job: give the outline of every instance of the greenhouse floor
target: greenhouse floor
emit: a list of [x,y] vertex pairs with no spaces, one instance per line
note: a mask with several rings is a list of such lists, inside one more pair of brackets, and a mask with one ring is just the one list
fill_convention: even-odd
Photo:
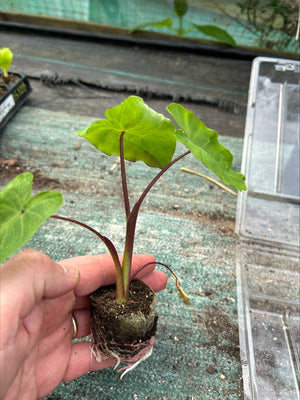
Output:
[[[96,119],[103,118],[105,109],[118,104],[131,94],[140,95],[154,110],[167,114],[164,107],[175,100],[191,110],[210,127],[220,132],[220,141],[232,151],[234,158],[233,168],[238,171],[241,163],[246,105],[251,63],[247,61],[222,59],[175,49],[171,50],[137,45],[131,46],[106,40],[90,41],[58,36],[52,37],[36,33],[14,31],[1,28],[1,45],[14,51],[13,70],[22,71],[29,76],[33,91],[25,104],[0,133],[1,187],[21,172],[28,171],[34,173],[34,190],[59,189],[64,196],[64,204],[59,215],[70,216],[90,224],[112,239],[121,251],[124,237],[124,222],[118,165],[116,157],[103,157],[74,133]],[[99,399],[230,400],[243,399],[242,369],[239,354],[239,342],[236,293],[236,258],[238,239],[234,231],[236,207],[236,197],[193,174],[186,174],[180,167],[208,173],[191,158],[186,158],[163,178],[148,196],[138,221],[135,252],[153,254],[157,260],[170,264],[181,279],[182,285],[191,297],[191,307],[182,305],[176,293],[174,282],[170,279],[166,290],[158,294],[158,332],[152,356],[121,381],[118,374],[109,369],[101,372],[92,372],[74,381],[62,384],[45,399]],[[102,244],[96,238],[76,227],[48,220],[26,246],[35,248],[46,253],[56,260],[84,254],[105,252]],[[128,166],[129,190],[134,200],[154,174],[143,165],[137,163]]]

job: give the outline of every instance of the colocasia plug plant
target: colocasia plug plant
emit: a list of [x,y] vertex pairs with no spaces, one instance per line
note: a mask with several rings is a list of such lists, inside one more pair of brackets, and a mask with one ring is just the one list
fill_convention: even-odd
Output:
[[[148,107],[140,97],[131,96],[119,105],[105,111],[106,119],[97,121],[79,132],[78,135],[86,139],[99,150],[108,155],[120,155],[121,183],[123,194],[126,225],[126,233],[122,263],[116,248],[110,239],[80,221],[56,215],[51,217],[80,225],[96,234],[104,242],[114,262],[116,274],[116,286],[99,289],[91,295],[92,341],[92,351],[98,360],[104,355],[112,355],[120,362],[125,360],[129,364],[120,369],[125,374],[151,355],[156,330],[157,316],[155,311],[156,297],[153,291],[141,281],[134,279],[139,272],[149,264],[143,266],[132,276],[131,268],[137,219],[142,203],[149,192],[162,175],[177,162],[189,154],[193,155],[217,175],[226,185],[231,185],[238,190],[246,190],[245,177],[240,173],[232,170],[233,157],[229,150],[218,142],[218,134],[204,125],[192,112],[175,103],[168,105],[167,110],[180,128],[176,129],[172,121]],[[125,161],[143,161],[146,165],[159,169],[158,173],[148,184],[135,204],[131,207],[127,184]],[[156,261],[156,264],[162,265],[169,269],[175,279],[180,298],[188,305],[190,300],[180,285],[176,276],[169,266]],[[183,154],[173,158],[177,142],[181,142],[187,149]],[[22,212],[17,208],[17,218],[24,218],[24,207],[21,203]],[[51,194],[57,197],[57,193]]]
[[[229,150],[218,142],[218,134],[205,126],[203,122],[197,119],[192,112],[175,103],[168,106],[167,110],[180,128],[176,130],[172,121],[148,107],[140,97],[131,96],[118,106],[108,109],[105,114],[107,119],[98,121],[77,133],[86,139],[100,151],[108,155],[119,155],[126,222],[126,234],[122,263],[120,262],[116,248],[107,237],[97,234],[107,247],[114,261],[116,273],[116,287],[112,295],[108,289],[101,289],[92,295],[92,330],[95,352],[113,355],[120,361],[125,359],[133,364],[124,367],[126,372],[150,355],[156,329],[155,294],[147,288],[147,292],[143,297],[148,297],[149,301],[145,312],[140,304],[135,305],[135,294],[142,292],[143,288],[132,278],[131,270],[136,224],[140,208],[146,196],[153,186],[165,172],[177,162],[188,154],[192,154],[220,177],[224,183],[234,186],[238,190],[246,190],[245,177],[240,173],[233,171],[231,167],[233,158]],[[125,160],[132,161],[142,161],[150,167],[159,168],[159,172],[147,186],[135,204],[131,207],[127,186]],[[186,145],[187,151],[173,159],[177,141]],[[185,303],[189,303],[188,297],[182,289],[175,275],[171,271],[176,280],[179,295]],[[133,303],[138,310],[130,309]]]

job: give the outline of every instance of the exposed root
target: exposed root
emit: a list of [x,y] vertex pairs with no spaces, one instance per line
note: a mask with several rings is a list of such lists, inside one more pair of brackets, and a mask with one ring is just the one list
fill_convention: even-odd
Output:
[[122,361],[122,360],[118,355],[111,351],[111,355],[115,358],[116,358],[117,362],[113,369],[114,372],[119,366]]
[[97,362],[101,363],[104,360],[108,358],[108,356],[104,355],[104,353],[100,351],[93,341],[91,339],[90,346],[91,358],[95,358]]
[[120,379],[122,380],[125,374],[130,371],[137,367],[140,363],[144,361],[152,355],[153,347],[155,338],[153,335],[149,341],[148,345],[141,350],[134,358],[130,359],[125,359],[121,361],[129,362],[130,364],[126,366],[119,369],[118,372],[124,371],[121,375]]
[[151,356],[155,339],[155,336],[152,336],[148,342],[144,343],[140,343],[135,345],[129,344],[126,346],[131,347],[139,347],[143,346],[142,350],[141,350],[132,358],[125,358],[121,357],[115,352],[111,350],[106,346],[107,355],[104,354],[99,348],[97,344],[92,341],[90,345],[91,357],[95,358],[98,363],[111,356],[117,360],[117,362],[113,369],[115,371],[119,366],[121,362],[125,362],[129,364],[117,370],[117,372],[125,371],[121,374],[120,379],[123,379],[124,375],[138,366],[142,362]]
[[152,353],[153,347],[152,347],[145,353],[134,363],[124,367],[118,370],[118,372],[121,372],[123,370],[125,371],[121,374],[120,379],[122,380],[125,374],[130,371],[137,367],[140,363],[144,361],[149,357],[150,357]]

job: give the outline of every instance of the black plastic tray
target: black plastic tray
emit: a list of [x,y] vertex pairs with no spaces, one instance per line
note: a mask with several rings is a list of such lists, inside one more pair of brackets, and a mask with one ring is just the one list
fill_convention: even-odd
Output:
[[12,73],[12,74],[21,77],[18,81],[12,84],[1,84],[1,87],[5,87],[7,89],[7,93],[2,97],[0,99],[0,130],[3,128],[10,118],[11,118],[24,102],[27,98],[32,90],[28,78],[24,74],[18,73]]

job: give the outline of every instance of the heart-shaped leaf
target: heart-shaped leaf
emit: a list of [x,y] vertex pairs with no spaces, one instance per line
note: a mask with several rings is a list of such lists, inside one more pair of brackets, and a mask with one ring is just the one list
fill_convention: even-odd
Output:
[[233,171],[232,166],[233,157],[231,153],[228,149],[218,142],[218,134],[214,130],[207,128],[203,122],[196,118],[194,114],[175,102],[167,107],[168,112],[172,115],[178,125],[183,130],[176,130],[176,136],[177,140],[182,143],[194,154],[196,158],[202,162],[211,170],[222,179],[225,184],[231,185],[238,190],[246,190],[245,178],[243,174]]
[[125,132],[123,139],[124,147],[124,159],[131,161],[143,160],[148,166],[163,168],[171,161],[176,146],[175,129],[171,120],[156,112],[146,105],[140,97],[135,96],[131,96],[117,106],[105,111],[107,120],[100,120],[80,131],[76,133],[85,138],[99,150],[108,155],[116,154],[120,156],[120,137],[122,132]]
[[1,190],[0,195],[0,219],[1,223],[0,230],[0,263],[24,245],[38,229],[46,219],[50,217],[63,203],[63,197],[58,191],[49,191],[43,192],[31,197],[33,175],[30,173],[23,173],[18,176]]

